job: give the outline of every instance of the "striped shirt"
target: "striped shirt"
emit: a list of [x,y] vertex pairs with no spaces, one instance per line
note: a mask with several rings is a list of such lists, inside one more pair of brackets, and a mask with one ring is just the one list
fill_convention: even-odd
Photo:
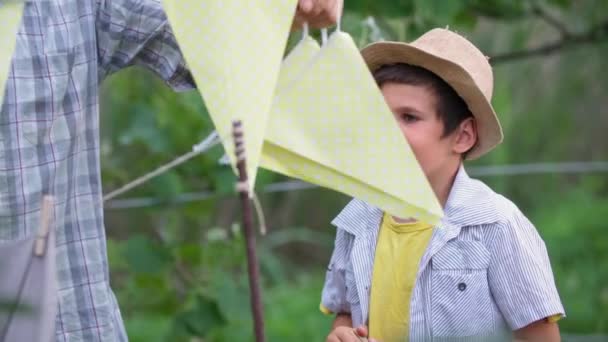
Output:
[[16,38],[16,49],[13,56],[0,115],[0,240],[21,240],[36,233],[40,224],[40,206],[43,193],[55,195],[54,221],[56,230],[58,293],[59,304],[56,325],[56,341],[123,341],[127,339],[115,297],[110,288],[103,213],[99,147],[99,83],[109,75],[132,64],[142,65],[156,73],[175,89],[182,90],[193,88],[192,82],[159,0],[37,0],[26,2],[22,22]]
[[[462,167],[456,177],[445,207],[445,216],[434,230],[429,244],[420,262],[410,305],[410,341],[420,341],[467,338],[495,339],[501,336],[510,338],[510,331],[519,329],[533,322],[564,312],[555,284],[545,245],[535,228],[514,204],[479,181],[470,179]],[[333,312],[351,313],[353,326],[366,325],[369,313],[369,301],[376,242],[383,211],[354,198],[331,223],[337,227],[335,247],[330,261],[322,294],[321,305]]]

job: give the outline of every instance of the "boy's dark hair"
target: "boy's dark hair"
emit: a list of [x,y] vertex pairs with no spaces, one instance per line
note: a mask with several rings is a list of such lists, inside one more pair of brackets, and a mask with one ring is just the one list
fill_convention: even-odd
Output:
[[398,63],[383,66],[372,73],[379,87],[387,83],[397,83],[418,86],[424,86],[434,92],[437,98],[437,113],[444,126],[443,138],[454,132],[461,122],[468,118],[473,116],[464,100],[457,94],[455,90],[439,77],[429,70],[413,65],[402,63]]

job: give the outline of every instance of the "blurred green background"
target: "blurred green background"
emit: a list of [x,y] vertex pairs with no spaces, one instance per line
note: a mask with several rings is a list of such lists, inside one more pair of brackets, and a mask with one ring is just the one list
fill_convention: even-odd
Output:
[[[469,38],[489,56],[495,71],[494,105],[505,130],[505,142],[491,154],[467,165],[474,175],[474,167],[535,163],[582,162],[608,162],[608,63],[608,1],[578,0],[513,1],[509,0],[346,0],[343,26],[360,46],[379,39],[411,41],[430,28],[448,26]],[[243,239],[240,229],[240,208],[232,189],[235,179],[228,167],[217,164],[224,151],[218,147],[106,205],[105,215],[112,279],[132,341],[251,341],[252,335]],[[608,212],[608,171],[598,172],[542,173],[485,175],[478,177],[517,203],[536,225],[547,244],[557,283],[568,317],[559,324],[563,333],[587,336],[608,335],[608,239],[606,219]],[[350,198],[322,188],[264,193],[270,183],[290,181],[279,175],[261,171],[257,186],[270,230],[267,236],[258,238],[268,341],[323,341],[333,320],[317,311],[323,278],[333,243],[334,230],[329,222]],[[102,168],[105,193],[188,151],[213,129],[198,92],[175,94],[146,70],[134,68],[117,74],[104,83],[102,101]],[[290,40],[290,45],[300,37],[296,32]]]

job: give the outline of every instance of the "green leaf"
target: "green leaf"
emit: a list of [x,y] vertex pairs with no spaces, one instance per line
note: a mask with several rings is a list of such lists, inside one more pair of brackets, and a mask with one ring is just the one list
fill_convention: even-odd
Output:
[[477,0],[475,1],[471,1],[470,10],[473,10],[478,16],[480,15],[500,19],[511,20],[524,18],[528,13],[528,2],[524,1],[500,0],[489,1],[485,0]]
[[135,342],[163,342],[166,340],[162,337],[168,334],[171,324],[171,318],[173,317],[147,313],[148,312],[139,312],[125,321],[126,327],[130,341]]
[[425,19],[427,19],[439,25],[448,25],[452,23],[457,14],[461,12],[465,6],[467,2],[466,0],[453,0],[449,1],[441,0],[414,0],[414,5],[416,10],[416,14]]
[[261,189],[266,185],[274,182],[281,177],[277,174],[273,172],[269,171],[265,169],[259,168],[258,171],[256,178],[256,186],[254,186],[258,189]]
[[460,29],[468,31],[472,31],[476,26],[479,18],[471,13],[467,12],[462,11],[464,12],[461,12],[453,18],[453,22],[454,26]]
[[176,317],[175,324],[175,328],[182,334],[191,336],[206,337],[215,329],[220,328],[226,324],[227,320],[221,313],[217,302],[215,299],[200,294],[195,296],[195,300],[190,309],[181,313]]
[[126,244],[123,254],[132,271],[138,273],[149,273],[151,274],[164,272],[171,261],[171,257],[169,251],[165,249],[157,243],[142,235],[138,235],[130,238]]
[[183,192],[182,178],[175,172],[168,172],[164,174],[154,178],[151,180],[152,192],[155,196],[164,199],[168,200]]
[[201,248],[205,248],[199,244],[189,243],[185,243],[177,247],[177,253],[179,259],[184,261],[187,263],[195,265],[199,265],[202,259],[201,252]]
[[348,0],[344,1],[345,11],[349,11],[363,13],[367,15],[392,17],[393,16],[404,16],[411,15],[413,12],[412,0],[395,0],[389,1],[367,0]]
[[218,167],[217,171],[212,174],[214,188],[216,193],[223,194],[230,194],[235,193],[235,186],[237,178],[231,168],[227,166]]
[[[237,320],[240,321],[245,321],[251,318],[249,295],[249,289],[246,282],[241,277],[233,275],[222,270],[219,269],[213,272],[213,277],[211,280],[211,285],[214,297],[218,299],[219,308],[222,314],[226,317],[230,317],[231,321]],[[247,277],[244,273],[243,277]]]
[[566,9],[570,8],[573,2],[572,0],[548,0],[548,2],[559,7]]

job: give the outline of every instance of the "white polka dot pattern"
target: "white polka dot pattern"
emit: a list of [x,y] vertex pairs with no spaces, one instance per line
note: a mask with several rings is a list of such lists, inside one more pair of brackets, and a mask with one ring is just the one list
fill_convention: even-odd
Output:
[[9,71],[9,64],[14,51],[16,40],[16,34],[21,20],[23,8],[23,3],[9,3],[5,4],[0,4],[0,107],[2,106],[5,89],[5,86]]
[[239,119],[243,122],[250,184],[254,184],[261,151],[263,138],[280,67],[297,1],[293,0],[204,0],[164,0],[164,7],[180,46],[218,132],[224,140],[224,147],[234,164],[234,147],[230,137],[232,120]]
[[266,134],[261,166],[297,178],[339,191],[374,204],[397,216],[406,217],[412,216],[433,223],[437,222],[442,216],[442,210],[409,146],[403,136],[351,37],[347,33],[338,32],[331,36],[326,46],[321,49],[309,41],[303,41],[289,54],[283,64]]

